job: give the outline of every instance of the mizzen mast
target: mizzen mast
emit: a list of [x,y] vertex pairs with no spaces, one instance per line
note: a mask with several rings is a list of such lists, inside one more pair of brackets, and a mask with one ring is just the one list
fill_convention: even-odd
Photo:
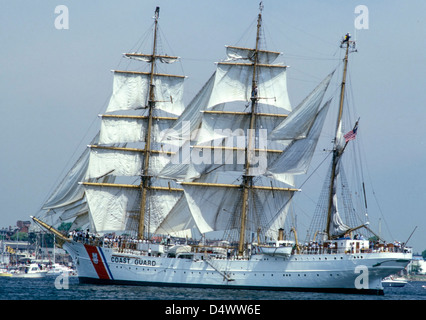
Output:
[[342,47],[346,46],[344,61],[343,74],[341,85],[340,98],[339,109],[337,119],[335,136],[334,143],[332,165],[328,204],[327,220],[326,229],[327,238],[332,240],[332,236],[330,228],[332,218],[334,203],[335,199],[336,179],[339,161],[343,153],[344,148],[339,148],[339,136],[341,132],[341,123],[343,112],[344,101],[346,80],[348,60],[349,50],[351,44],[350,37],[349,33],[345,35],[344,39],[341,44],[341,48]]

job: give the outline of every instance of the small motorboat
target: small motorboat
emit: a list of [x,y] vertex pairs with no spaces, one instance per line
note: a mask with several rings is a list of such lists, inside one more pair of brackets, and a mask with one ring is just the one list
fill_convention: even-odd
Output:
[[390,276],[383,279],[382,282],[383,287],[403,287],[407,284],[407,280],[405,278],[399,277]]
[[31,263],[31,264],[19,267],[16,269],[9,271],[12,275],[12,277],[21,278],[42,278],[46,276],[47,274],[47,269],[41,269],[43,268],[39,265],[35,263]]

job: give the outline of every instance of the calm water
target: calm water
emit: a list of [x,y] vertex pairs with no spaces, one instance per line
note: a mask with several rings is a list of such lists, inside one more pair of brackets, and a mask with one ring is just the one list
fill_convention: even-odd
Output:
[[426,289],[422,287],[426,282],[408,282],[403,288],[385,288],[385,296],[379,296],[344,294],[289,292],[279,292],[244,290],[201,289],[193,288],[176,288],[132,286],[107,286],[80,284],[77,278],[68,278],[68,289],[66,283],[55,281],[57,277],[49,277],[37,279],[27,279],[0,277],[0,300],[223,300],[321,300],[426,300]]

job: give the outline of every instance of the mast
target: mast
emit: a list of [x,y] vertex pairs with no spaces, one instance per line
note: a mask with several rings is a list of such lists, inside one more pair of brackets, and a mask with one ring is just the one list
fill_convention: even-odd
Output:
[[154,71],[156,59],[157,31],[158,27],[159,7],[156,7],[155,13],[153,49],[152,54],[150,75],[149,90],[148,106],[149,110],[148,121],[148,125],[146,133],[145,142],[144,157],[143,174],[141,177],[141,181],[140,185],[141,191],[141,199],[140,212],[138,232],[138,238],[143,240],[144,236],[145,222],[144,224],[147,198],[147,192],[150,187],[151,182],[151,178],[148,171],[149,167],[149,163],[151,150],[151,136],[153,113],[153,109],[155,106],[154,79]]
[[250,123],[247,147],[245,151],[245,175],[243,175],[243,198],[241,218],[240,225],[240,234],[238,250],[240,255],[242,255],[244,250],[245,234],[246,223],[248,206],[248,198],[249,190],[252,189],[253,178],[250,174],[250,157],[252,150],[252,131],[255,127],[256,113],[256,109],[258,97],[256,83],[258,58],[260,31],[262,19],[262,12],[263,6],[261,1],[259,6],[259,10],[257,26],[256,43],[254,54],[252,84],[251,106]]
[[335,184],[336,172],[338,162],[342,154],[344,149],[339,150],[338,145],[338,137],[341,125],[341,121],[343,112],[345,89],[347,69],[348,62],[348,58],[350,43],[350,37],[348,33],[342,43],[342,48],[344,43],[346,43],[346,50],[344,60],[344,64],[343,75],[341,85],[340,100],[339,109],[336,126],[335,141],[333,152],[333,154],[330,187],[329,192],[328,209],[326,231],[328,239],[331,239],[330,229],[330,225],[332,213]]

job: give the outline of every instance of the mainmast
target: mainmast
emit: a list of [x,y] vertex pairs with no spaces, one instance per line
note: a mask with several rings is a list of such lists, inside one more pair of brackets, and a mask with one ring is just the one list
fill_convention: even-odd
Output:
[[240,226],[240,234],[238,251],[241,256],[244,250],[246,222],[248,206],[248,198],[249,190],[252,189],[253,177],[250,173],[250,157],[252,152],[254,152],[252,145],[253,144],[252,133],[255,128],[257,100],[258,101],[257,83],[256,79],[257,75],[258,55],[259,49],[260,31],[262,19],[262,12],[263,6],[261,1],[259,8],[260,11],[258,15],[256,43],[253,59],[253,70],[252,83],[251,106],[250,123],[247,147],[245,151],[245,175],[243,175],[243,199]]
[[345,90],[346,78],[348,61],[349,49],[351,41],[350,40],[350,35],[346,33],[344,40],[342,41],[341,48],[346,43],[346,50],[345,54],[344,61],[343,75],[341,84],[340,101],[336,127],[333,152],[332,167],[330,181],[329,197],[328,206],[327,222],[326,229],[327,238],[330,239],[332,238],[330,231],[330,225],[332,217],[334,195],[336,186],[335,185],[335,180],[337,173],[337,167],[339,160],[343,153],[344,149],[338,149],[339,140],[338,138],[341,131],[341,122],[343,111]]
[[145,222],[144,224],[148,189],[149,189],[151,184],[151,176],[149,176],[149,164],[151,149],[151,134],[152,128],[153,110],[155,106],[154,78],[156,58],[157,34],[159,14],[159,7],[156,7],[155,13],[153,48],[151,59],[151,65],[150,76],[148,102],[148,125],[146,133],[145,141],[144,156],[143,175],[141,177],[141,181],[140,185],[141,191],[141,199],[140,212],[138,232],[138,238],[143,240],[144,236]]

